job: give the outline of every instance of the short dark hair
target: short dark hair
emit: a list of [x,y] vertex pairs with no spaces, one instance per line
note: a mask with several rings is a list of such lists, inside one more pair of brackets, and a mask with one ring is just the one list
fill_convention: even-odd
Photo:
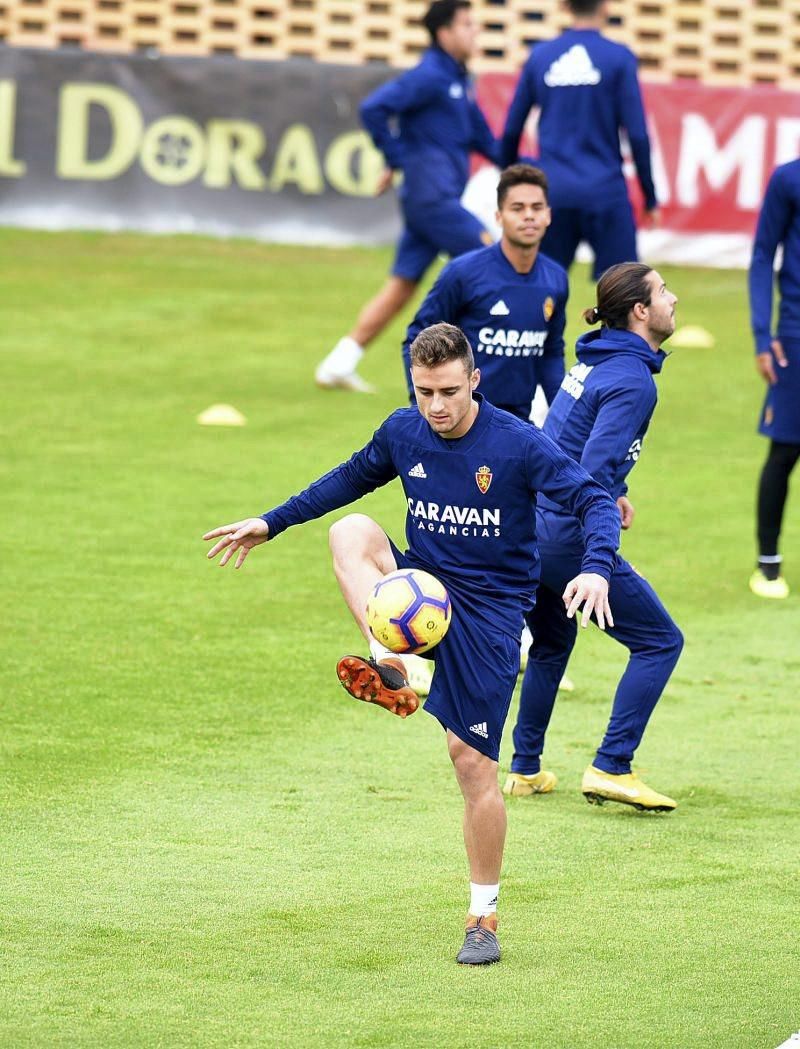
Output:
[[646,277],[653,271],[651,267],[643,263],[627,262],[614,265],[603,273],[597,285],[597,305],[583,312],[583,317],[587,324],[595,324],[599,321],[606,327],[616,329],[627,330],[629,313],[639,302],[648,307],[651,303],[651,289]]
[[590,16],[594,15],[606,0],[566,0],[570,13],[574,16]]
[[428,327],[419,332],[410,347],[410,365],[432,368],[454,360],[462,360],[468,376],[474,371],[474,357],[470,343],[463,331],[455,325],[443,322]]
[[511,188],[521,184],[529,184],[541,187],[545,196],[545,200],[549,202],[548,181],[547,177],[542,170],[529,164],[520,163],[509,166],[502,171],[497,188],[497,208],[501,209],[508,192]]
[[434,0],[422,20],[422,24],[429,32],[433,44],[437,44],[437,34],[440,29],[450,26],[459,10],[468,9],[472,6],[470,0]]

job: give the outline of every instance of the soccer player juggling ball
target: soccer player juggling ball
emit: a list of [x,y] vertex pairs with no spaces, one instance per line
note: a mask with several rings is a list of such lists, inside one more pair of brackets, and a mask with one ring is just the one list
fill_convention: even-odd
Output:
[[[613,624],[606,593],[619,539],[620,513],[608,492],[538,429],[494,407],[475,392],[480,378],[468,341],[458,327],[440,323],[421,331],[409,351],[417,405],[396,410],[378,429],[366,446],[296,496],[266,514],[213,529],[203,538],[216,541],[207,556],[240,567],[251,549],[290,527],[324,515],[399,477],[407,500],[406,535],[408,549],[402,554],[376,522],[362,514],[349,514],[330,528],[334,572],[347,604],[366,640],[370,638],[364,615],[368,595],[380,577],[398,568],[415,567],[435,574],[448,589],[454,610],[449,631],[432,653],[435,669],[426,709],[440,721],[465,805],[464,835],[472,882],[466,936],[458,961],[479,965],[499,960],[496,908],[506,827],[505,809],[496,777],[500,740],[519,666],[519,641],[524,611],[534,603],[539,561],[533,508],[538,492],[563,505],[581,522],[586,539],[584,556],[562,592],[566,615],[572,618],[581,607],[584,627],[593,614],[601,627]],[[371,640],[371,658],[343,657],[337,667],[340,680],[353,698],[369,700],[403,717],[416,711],[419,701],[392,655]]]
[[[609,268],[597,285],[597,306],[585,313],[586,321],[603,327],[579,338],[576,349],[578,362],[566,377],[545,421],[544,431],[617,500],[624,529],[630,526],[635,511],[627,498],[627,477],[639,458],[657,398],[655,379],[666,357],[660,346],[674,332],[676,299],[657,272],[640,263],[625,263]],[[616,554],[608,591],[615,617],[607,632],[630,651],[629,661],[617,688],[605,737],[583,778],[582,791],[590,801],[611,800],[650,810],[667,811],[676,807],[674,800],[651,789],[631,771],[631,762],[653,710],[680,656],[684,639],[651,586],[624,560]],[[573,621],[564,615],[559,594],[587,554],[582,526],[570,509],[545,493],[537,506],[537,531],[541,561],[536,606],[526,618],[534,639],[523,682],[518,720],[514,732],[514,757],[504,792],[511,794],[547,793],[556,784],[554,775],[540,766],[545,734],[556,698],[556,692],[577,636]]]

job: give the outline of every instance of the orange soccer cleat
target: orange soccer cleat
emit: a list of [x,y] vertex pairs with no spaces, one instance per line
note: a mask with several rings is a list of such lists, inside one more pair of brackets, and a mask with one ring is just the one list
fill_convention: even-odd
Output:
[[353,698],[366,702],[377,704],[404,719],[418,709],[419,699],[414,690],[410,687],[401,660],[388,658],[379,663],[371,658],[366,659],[356,656],[343,656],[337,664],[337,674],[342,685]]

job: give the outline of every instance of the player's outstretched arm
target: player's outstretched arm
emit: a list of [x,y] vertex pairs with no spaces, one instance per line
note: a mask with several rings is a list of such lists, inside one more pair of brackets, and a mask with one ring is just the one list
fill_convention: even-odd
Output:
[[605,630],[607,624],[612,628],[614,624],[608,598],[608,583],[603,576],[593,573],[582,573],[568,583],[562,596],[569,618],[573,617],[582,604],[581,627],[586,628],[593,612],[601,630]]
[[214,539],[219,539],[207,554],[207,559],[213,559],[220,551],[224,551],[218,564],[223,568],[238,550],[234,568],[240,568],[252,548],[267,541],[269,534],[268,524],[261,517],[247,519],[218,527],[204,534],[203,539],[207,541]]

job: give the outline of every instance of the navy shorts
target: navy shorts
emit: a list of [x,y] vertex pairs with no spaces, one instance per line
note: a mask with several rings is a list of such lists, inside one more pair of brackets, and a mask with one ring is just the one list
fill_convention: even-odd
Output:
[[625,199],[612,207],[599,210],[576,208],[552,207],[552,220],[541,245],[542,252],[566,269],[570,267],[580,242],[585,241],[589,244],[594,254],[593,276],[596,281],[613,264],[637,260],[636,228],[632,209],[629,201]]
[[759,433],[779,443],[800,444],[800,339],[784,337],[781,340],[788,363],[784,369],[775,364],[775,372],[778,380],[776,384],[768,386],[759,424]]
[[[495,761],[499,760],[500,743],[519,669],[520,655],[519,637],[497,629],[492,618],[492,608],[472,601],[466,594],[455,593],[451,587],[452,616],[449,629],[443,640],[424,657],[434,660],[434,673],[430,693],[424,704],[425,710],[468,745]],[[414,560],[401,553],[389,539],[398,568],[422,568]]]
[[482,247],[491,242],[491,238],[478,218],[466,209],[456,199],[403,209],[404,229],[398,243],[395,259],[391,271],[393,275],[418,282],[440,252],[454,257]]

